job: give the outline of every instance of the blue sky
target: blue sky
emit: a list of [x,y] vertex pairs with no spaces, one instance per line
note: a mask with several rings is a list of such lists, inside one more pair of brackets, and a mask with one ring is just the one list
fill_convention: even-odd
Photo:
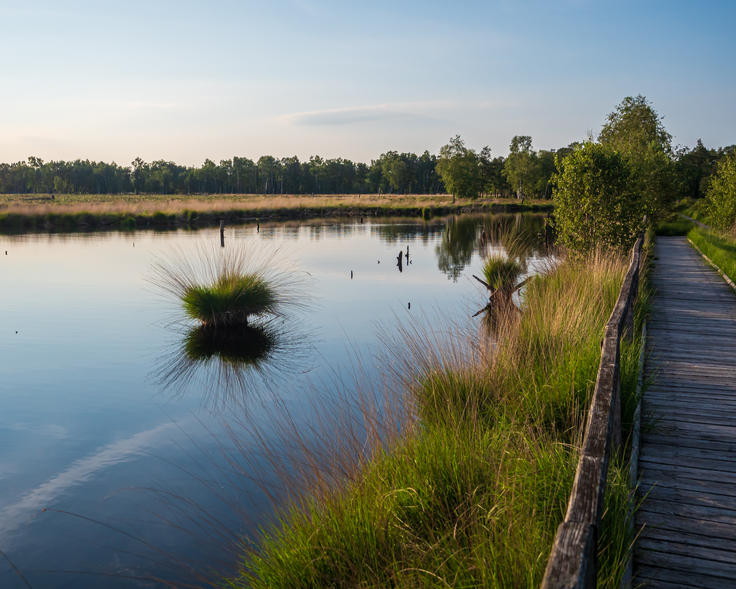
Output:
[[654,105],[677,144],[692,146],[700,137],[708,147],[736,144],[736,34],[736,4],[733,0],[693,2],[647,0],[491,1],[409,1],[339,2],[331,0],[214,1],[38,1],[32,4],[0,0],[2,72],[0,76],[0,161],[17,161],[34,155],[47,160],[85,158],[128,164],[137,156],[199,166],[205,158],[318,155],[368,161],[389,150],[436,153],[449,138],[459,133],[470,147],[491,146],[494,155],[506,155],[513,134],[532,135],[536,149],[559,148],[599,130],[607,114],[627,95],[644,94]]

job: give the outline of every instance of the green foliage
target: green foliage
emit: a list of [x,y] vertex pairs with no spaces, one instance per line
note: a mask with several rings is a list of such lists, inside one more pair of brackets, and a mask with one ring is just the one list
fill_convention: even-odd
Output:
[[644,216],[648,211],[645,201],[636,194],[633,173],[628,160],[624,155],[608,146],[594,143],[587,143],[556,164],[560,170],[554,177],[555,184],[554,197],[556,205],[555,224],[560,242],[573,251],[588,252],[601,245],[613,248],[629,247],[644,228]]
[[473,198],[478,196],[481,188],[481,181],[478,157],[474,150],[466,148],[464,143],[459,134],[440,150],[440,156],[437,162],[436,169],[448,192],[460,198]]
[[712,179],[706,196],[707,202],[707,211],[712,223],[717,229],[726,230],[732,228],[736,222],[736,152],[727,157],[719,163],[717,172]]
[[626,97],[607,118],[607,122],[603,127],[599,136],[600,142],[626,154],[639,153],[644,151],[653,143],[666,151],[670,150],[672,137],[665,129],[662,123],[662,118],[656,112],[649,101],[642,94],[635,97]]
[[129,216],[125,216],[120,222],[121,229],[128,230],[132,230],[136,228],[137,223],[135,218]]
[[692,222],[676,214],[674,214],[669,217],[659,222],[656,226],[655,233],[660,236],[678,236],[687,235],[689,231],[691,231],[694,225]]
[[433,212],[432,207],[427,206],[422,209],[421,215],[424,220],[428,220],[432,218]]
[[198,320],[207,325],[234,325],[246,323],[249,316],[262,314],[271,310],[276,300],[272,289],[262,277],[255,274],[248,274],[244,275],[225,273],[217,278],[212,284],[192,285],[183,293],[182,302],[185,311],[190,318]]
[[639,95],[633,98],[627,96],[614,112],[610,113],[598,139],[601,143],[625,155],[631,168],[633,184],[632,188],[645,203],[647,215],[652,222],[667,214],[675,189],[675,168],[672,159],[671,136],[665,129],[659,116],[645,97]]

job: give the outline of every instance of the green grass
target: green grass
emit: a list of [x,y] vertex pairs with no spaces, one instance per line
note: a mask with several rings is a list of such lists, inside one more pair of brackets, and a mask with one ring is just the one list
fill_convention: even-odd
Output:
[[195,284],[188,287],[182,295],[182,303],[187,316],[200,322],[204,325],[219,326],[247,324],[250,315],[260,315],[272,311],[276,301],[276,297],[272,287],[264,278],[256,274],[223,273],[211,284]]
[[503,256],[498,256],[492,255],[487,258],[483,266],[482,272],[486,282],[495,289],[502,289],[510,292],[516,285],[518,279],[522,271],[522,266],[516,259]]
[[[226,581],[230,587],[539,587],[556,530],[563,520],[576,469],[589,401],[595,384],[604,326],[618,295],[628,259],[597,256],[591,259],[565,262],[545,276],[531,282],[525,296],[523,314],[511,313],[500,320],[495,341],[484,338],[476,323],[462,328],[409,323],[386,342],[385,374],[396,406],[406,402],[410,408],[394,430],[383,433],[358,468],[339,468],[337,478],[316,473],[312,479],[331,483],[290,490],[291,502],[279,511],[277,522],[265,528],[257,545],[244,545],[239,575]],[[599,587],[619,587],[631,539],[628,530],[628,466],[622,461],[612,461],[599,546]],[[640,341],[622,344],[622,420],[626,436],[633,418]],[[328,450],[321,446],[305,451],[307,464],[320,471],[320,459]],[[332,438],[344,440],[339,424],[328,428]],[[327,462],[340,465],[339,445]],[[365,438],[355,444],[365,453]]]
[[694,225],[690,220],[684,218],[679,215],[673,215],[658,223],[655,231],[658,236],[678,236],[687,235],[689,231],[691,231]]
[[736,239],[726,234],[720,234],[714,231],[697,228],[693,228],[687,235],[690,240],[697,245],[700,250],[712,260],[732,281],[736,282]]
[[296,270],[278,247],[263,243],[235,244],[226,249],[219,248],[215,244],[202,242],[193,252],[175,248],[169,253],[155,259],[146,280],[161,290],[164,295],[172,297],[187,319],[209,328],[242,329],[252,317],[266,314],[285,317],[293,311],[304,309],[310,305],[306,273]]

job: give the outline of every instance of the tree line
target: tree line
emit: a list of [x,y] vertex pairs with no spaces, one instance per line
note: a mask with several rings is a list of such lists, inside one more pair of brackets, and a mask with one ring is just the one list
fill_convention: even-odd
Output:
[[[127,193],[150,194],[356,194],[364,193],[419,194],[449,193],[464,198],[483,196],[551,198],[558,163],[583,145],[576,143],[554,150],[534,150],[531,136],[519,135],[511,139],[508,157],[492,157],[489,146],[477,151],[467,148],[460,136],[453,137],[437,156],[426,151],[421,155],[389,151],[367,164],[341,158],[325,159],[312,155],[307,162],[295,157],[278,158],[268,155],[255,161],[243,156],[217,162],[207,159],[201,167],[184,166],[165,160],[146,162],[137,157],[129,166],[85,160],[45,162],[35,156],[24,161],[0,164],[0,193],[116,194]],[[724,158],[736,150],[736,146],[716,149],[705,147],[699,139],[695,148],[670,148],[668,138],[666,156],[671,164],[671,191],[678,197],[700,198],[704,196],[711,178]]]

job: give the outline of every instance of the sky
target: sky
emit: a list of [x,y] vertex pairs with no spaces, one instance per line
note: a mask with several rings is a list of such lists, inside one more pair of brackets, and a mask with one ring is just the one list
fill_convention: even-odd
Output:
[[626,96],[645,95],[663,119],[675,145],[693,146],[700,137],[708,148],[736,144],[736,2],[661,0],[454,0],[375,0],[368,2],[325,0],[174,0],[38,0],[32,3],[0,0],[0,162],[15,162],[34,156],[47,160],[92,159],[127,165],[139,156],[148,161],[162,159],[192,166],[237,156],[257,159],[260,155],[341,158],[367,162],[387,151],[435,153],[458,133],[472,149],[491,146],[493,156],[506,155],[513,135],[531,135],[535,149],[555,149],[598,133],[607,116]]

